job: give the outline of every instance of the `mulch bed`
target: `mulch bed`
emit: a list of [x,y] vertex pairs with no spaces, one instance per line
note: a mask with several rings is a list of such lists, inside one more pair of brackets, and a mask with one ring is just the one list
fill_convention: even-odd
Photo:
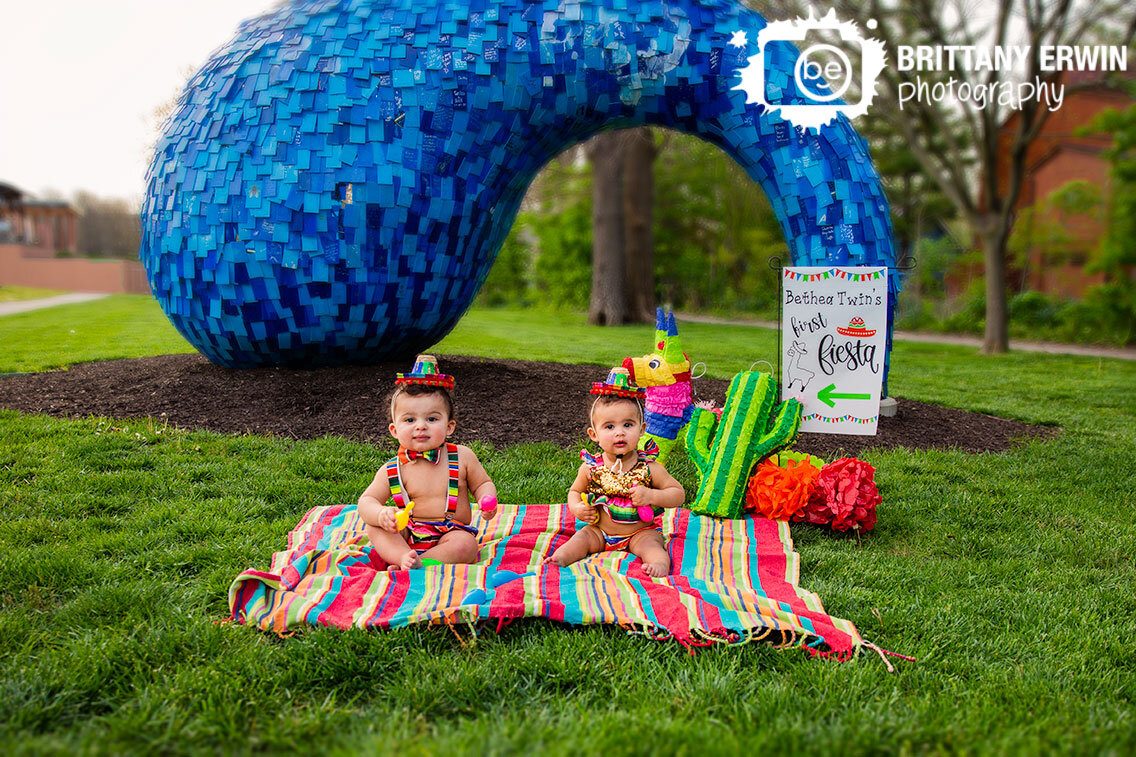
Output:
[[[67,370],[0,378],[0,407],[61,417],[157,418],[184,429],[204,429],[225,433],[255,433],[302,439],[333,435],[363,441],[388,440],[387,400],[395,372],[407,370],[405,362],[299,370],[283,368],[235,370],[215,366],[199,355],[172,355],[81,364]],[[462,356],[438,356],[442,370],[456,377],[458,418],[457,442],[480,440],[498,447],[525,442],[550,441],[562,447],[576,447],[583,441],[590,384],[606,376],[605,366],[486,359]],[[906,447],[910,449],[955,448],[971,453],[1003,451],[1030,437],[1055,435],[1056,429],[899,398],[897,416],[881,418],[876,437],[803,434],[794,448],[828,459],[870,448]],[[695,381],[696,398],[723,404],[728,381],[705,378]]]

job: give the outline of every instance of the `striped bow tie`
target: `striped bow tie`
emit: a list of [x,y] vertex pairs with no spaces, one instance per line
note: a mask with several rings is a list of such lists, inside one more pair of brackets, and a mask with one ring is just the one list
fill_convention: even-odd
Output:
[[437,448],[420,452],[400,446],[398,454],[400,462],[407,463],[413,460],[421,458],[436,464],[440,458],[440,448]]

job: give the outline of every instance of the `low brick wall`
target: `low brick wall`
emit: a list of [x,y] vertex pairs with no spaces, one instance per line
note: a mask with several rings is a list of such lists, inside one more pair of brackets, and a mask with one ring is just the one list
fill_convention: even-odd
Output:
[[139,261],[55,258],[45,258],[34,255],[34,249],[20,245],[0,244],[0,285],[21,286],[72,291],[104,293],[131,293],[146,294],[150,293],[144,269]]

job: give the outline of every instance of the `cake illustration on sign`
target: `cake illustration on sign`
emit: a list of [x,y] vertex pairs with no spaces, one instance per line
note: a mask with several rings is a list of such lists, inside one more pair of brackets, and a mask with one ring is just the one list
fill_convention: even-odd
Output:
[[837,330],[841,335],[863,338],[874,336],[876,333],[876,329],[867,329],[864,320],[858,316],[852,318],[849,323],[848,327],[838,327]]

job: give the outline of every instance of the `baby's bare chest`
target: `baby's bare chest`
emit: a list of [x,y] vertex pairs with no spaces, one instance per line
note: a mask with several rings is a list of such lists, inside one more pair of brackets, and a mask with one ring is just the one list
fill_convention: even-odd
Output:
[[456,495],[458,507],[469,506],[463,466],[459,466],[455,475],[451,474],[450,467],[443,459],[436,464],[425,461],[416,461],[401,465],[400,476],[404,498],[413,500],[415,504],[415,516],[420,517],[436,510],[440,513],[445,511],[451,494]]

